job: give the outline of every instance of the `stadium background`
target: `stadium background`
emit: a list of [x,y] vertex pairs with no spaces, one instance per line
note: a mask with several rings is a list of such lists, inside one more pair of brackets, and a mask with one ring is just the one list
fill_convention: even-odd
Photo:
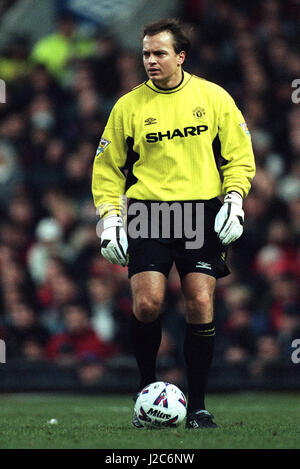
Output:
[[[209,386],[210,391],[258,389],[280,390],[300,388],[299,364],[292,362],[293,340],[300,339],[300,107],[292,98],[292,82],[300,77],[299,39],[300,35],[300,2],[296,0],[237,1],[167,0],[156,6],[149,0],[104,1],[0,1],[0,78],[6,83],[6,103],[0,103],[0,333],[6,344],[6,363],[0,364],[0,391],[71,390],[85,392],[135,392],[138,383],[135,362],[131,352],[126,323],[132,311],[126,269],[108,264],[100,255],[99,240],[96,234],[96,218],[90,187],[93,158],[105,122],[116,99],[144,80],[139,40],[141,24],[163,17],[177,16],[193,27],[193,49],[186,70],[222,85],[234,98],[244,114],[252,135],[257,167],[252,189],[244,204],[246,221],[244,236],[231,247],[229,259],[232,275],[219,281],[216,293],[216,350]],[[159,377],[185,388],[181,345],[184,327],[183,304],[177,272],[171,271],[163,315],[164,333],[158,361]]]

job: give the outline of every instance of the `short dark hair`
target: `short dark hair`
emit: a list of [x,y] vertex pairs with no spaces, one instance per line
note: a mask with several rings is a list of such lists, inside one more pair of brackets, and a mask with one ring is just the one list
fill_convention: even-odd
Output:
[[179,19],[175,18],[170,19],[165,19],[159,20],[144,26],[142,32],[143,38],[147,35],[152,36],[164,31],[168,31],[172,34],[174,41],[174,49],[177,55],[182,51],[185,51],[186,55],[187,56],[191,48],[191,42],[189,37],[189,33],[185,25],[182,24]]

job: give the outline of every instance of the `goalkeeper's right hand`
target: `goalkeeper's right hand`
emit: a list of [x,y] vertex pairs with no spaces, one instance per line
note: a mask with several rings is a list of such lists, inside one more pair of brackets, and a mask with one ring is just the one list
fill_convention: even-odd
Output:
[[128,245],[127,236],[123,224],[122,218],[117,215],[113,215],[103,219],[103,227],[104,229],[101,235],[101,253],[109,262],[123,266],[127,266],[127,253]]

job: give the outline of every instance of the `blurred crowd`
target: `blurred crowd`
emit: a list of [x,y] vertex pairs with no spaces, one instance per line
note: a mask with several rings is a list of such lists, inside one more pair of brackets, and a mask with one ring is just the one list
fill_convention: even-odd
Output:
[[[146,79],[142,66],[142,55],[127,51],[107,30],[88,36],[80,35],[76,22],[67,14],[58,19],[56,31],[32,45],[26,37],[15,37],[2,52],[0,60],[0,76],[6,83],[6,103],[0,105],[0,333],[7,346],[7,360],[50,361],[64,367],[76,367],[83,382],[91,384],[101,381],[111,363],[135,367],[127,327],[132,308],[127,269],[110,264],[101,257],[96,228],[96,214],[91,195],[91,173],[96,148],[110,111],[116,99]],[[244,235],[230,249],[228,260],[232,275],[218,281],[215,306],[217,332],[215,366],[243,365],[252,377],[263,377],[267,370],[291,366],[292,340],[300,337],[300,105],[292,101],[292,81],[300,77],[299,39],[300,35],[300,4],[295,0],[269,0],[253,2],[186,0],[178,14],[191,29],[193,47],[186,66],[187,71],[220,84],[233,96],[244,115],[251,132],[257,166],[257,172],[252,189],[244,203],[246,221]],[[183,375],[182,345],[184,326],[184,305],[177,271],[171,270],[162,319],[164,332],[158,360],[161,379],[180,382]]]

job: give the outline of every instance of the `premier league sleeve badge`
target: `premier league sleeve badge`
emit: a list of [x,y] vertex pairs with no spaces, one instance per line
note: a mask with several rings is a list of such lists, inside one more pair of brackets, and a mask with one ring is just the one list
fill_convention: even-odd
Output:
[[111,143],[111,142],[105,139],[106,138],[101,138],[99,142],[99,144],[96,152],[96,156],[97,156],[101,153],[104,153],[105,148]]

